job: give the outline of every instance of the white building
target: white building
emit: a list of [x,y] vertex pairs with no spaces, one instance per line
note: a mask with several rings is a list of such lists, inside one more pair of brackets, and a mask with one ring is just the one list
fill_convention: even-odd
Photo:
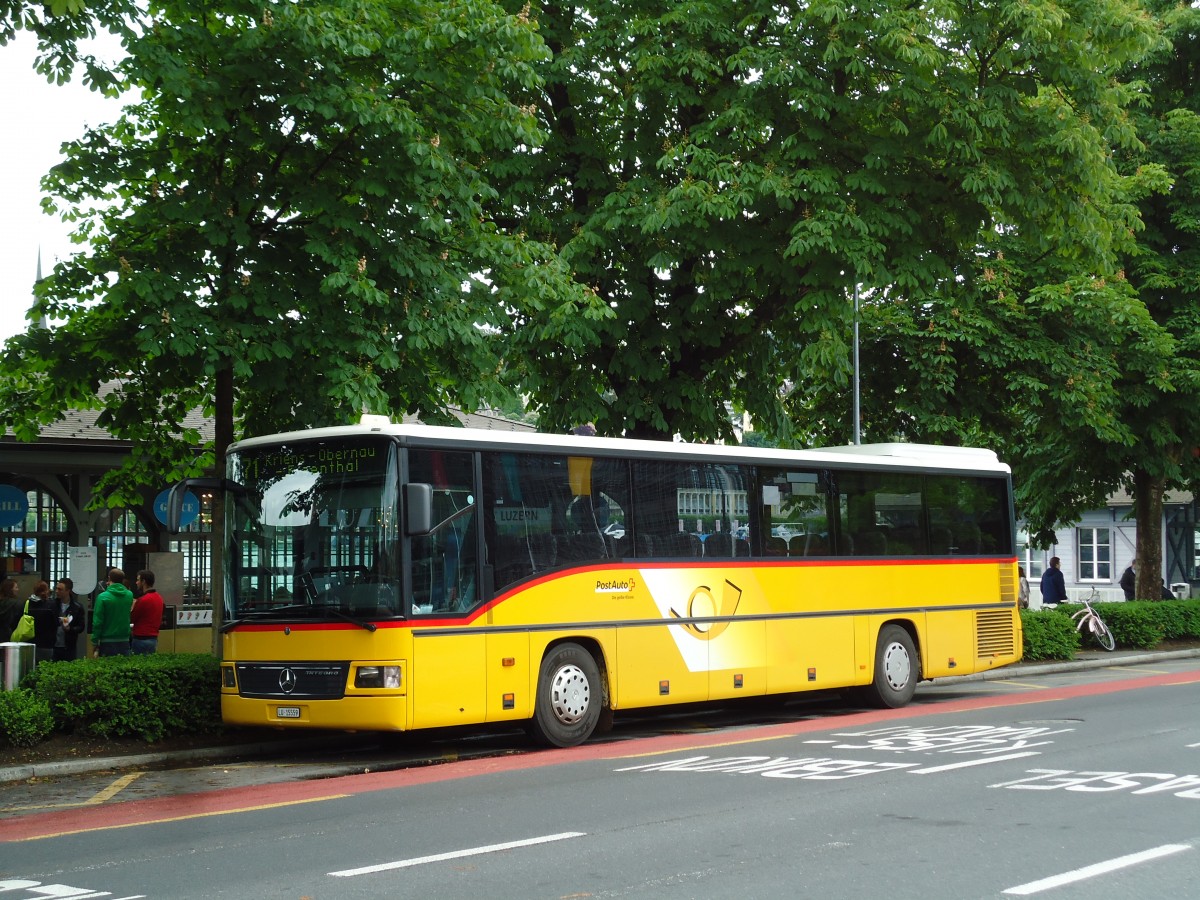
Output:
[[[1086,512],[1075,525],[1058,529],[1056,543],[1046,551],[1030,549],[1023,522],[1018,521],[1018,553],[1031,587],[1031,606],[1040,604],[1039,581],[1051,557],[1059,556],[1068,596],[1073,599],[1095,588],[1102,600],[1124,600],[1124,595],[1119,583],[1122,574],[1134,559],[1136,550],[1136,524],[1133,511],[1133,497],[1121,492],[1110,497],[1105,508]],[[1164,497],[1162,558],[1164,579],[1176,596],[1190,596],[1200,581],[1198,574],[1197,502],[1190,492],[1167,492]]]

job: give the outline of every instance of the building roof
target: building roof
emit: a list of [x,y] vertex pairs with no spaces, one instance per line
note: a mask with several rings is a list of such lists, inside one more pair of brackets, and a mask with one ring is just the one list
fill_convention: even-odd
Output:
[[[98,423],[101,409],[70,409],[58,420],[40,429],[38,440],[31,442],[22,441],[10,434],[0,437],[0,471],[21,472],[50,472],[103,471],[120,464],[120,458],[129,451],[131,441],[117,439]],[[533,426],[487,413],[468,413],[450,410],[465,428],[489,431],[535,431]],[[181,425],[198,430],[203,440],[208,441],[214,438],[214,421],[197,409],[189,413]],[[104,398],[119,388],[119,382],[108,382],[100,386],[98,397]],[[410,424],[421,424],[418,416],[405,416],[403,422]]]
[[[1193,501],[1194,495],[1191,491],[1173,490],[1164,491],[1163,502],[1164,506],[1179,505],[1190,505]],[[1107,497],[1106,507],[1117,507],[1134,506],[1134,496],[1124,489],[1119,489]]]

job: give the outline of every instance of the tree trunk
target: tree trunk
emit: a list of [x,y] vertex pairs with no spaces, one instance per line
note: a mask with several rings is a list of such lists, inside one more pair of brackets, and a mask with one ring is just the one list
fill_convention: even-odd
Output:
[[[218,489],[214,494],[212,534],[212,651],[218,660],[222,658],[221,630],[225,605],[224,598],[225,500],[224,492]],[[223,478],[225,474],[226,450],[233,440],[233,415],[234,397],[232,367],[228,364],[217,372],[214,394],[215,477]]]
[[1136,560],[1137,564],[1135,598],[1141,600],[1160,600],[1163,581],[1163,561],[1162,554],[1163,532],[1163,500],[1166,480],[1160,476],[1153,476],[1143,470],[1134,471],[1134,504],[1136,524]]

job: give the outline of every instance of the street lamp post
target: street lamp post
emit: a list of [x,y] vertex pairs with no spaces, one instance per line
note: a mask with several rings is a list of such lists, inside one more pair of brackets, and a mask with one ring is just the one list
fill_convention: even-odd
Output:
[[860,371],[859,348],[859,285],[856,280],[853,296],[854,308],[853,331],[853,441],[855,445],[861,445],[860,396]]

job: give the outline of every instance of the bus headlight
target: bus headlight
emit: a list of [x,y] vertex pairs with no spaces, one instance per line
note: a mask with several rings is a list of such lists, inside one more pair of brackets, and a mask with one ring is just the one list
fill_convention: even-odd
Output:
[[221,670],[222,684],[224,688],[233,689],[237,687],[236,681],[235,668],[231,665],[226,666],[222,665]]
[[397,666],[359,666],[356,670],[354,685],[357,688],[401,688],[401,668]]

